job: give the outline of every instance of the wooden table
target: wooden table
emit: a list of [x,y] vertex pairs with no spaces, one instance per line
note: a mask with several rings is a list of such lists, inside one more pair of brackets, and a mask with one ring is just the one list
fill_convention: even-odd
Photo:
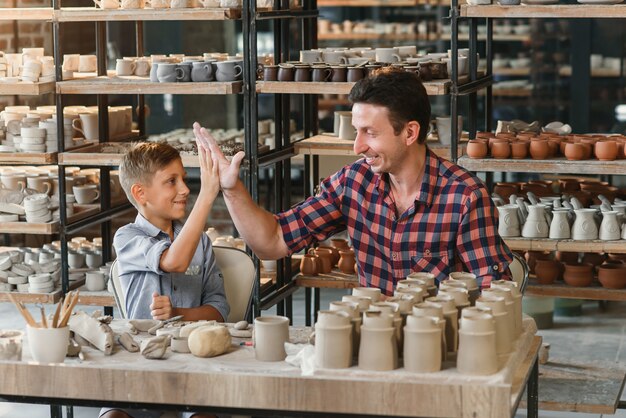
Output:
[[[497,374],[482,377],[460,375],[451,363],[438,373],[414,374],[401,369],[385,372],[364,371],[354,367],[338,370],[316,370],[312,376],[302,376],[300,368],[284,362],[260,362],[254,359],[254,348],[239,345],[240,339],[234,339],[232,348],[227,354],[211,359],[201,359],[188,354],[168,353],[166,360],[146,360],[139,354],[121,350],[107,357],[91,348],[85,348],[86,360],[66,359],[65,364],[42,364],[30,361],[29,349],[25,343],[23,361],[0,361],[0,397],[12,401],[72,405],[135,407],[200,411],[205,410],[260,415],[295,415],[302,414],[324,416],[339,414],[382,416],[405,416],[501,418],[514,415],[526,386],[529,394],[529,417],[537,416],[537,358],[541,338],[534,335],[535,329],[527,320],[525,331],[516,343],[517,351],[500,359],[500,369]],[[290,329],[291,343],[305,343],[312,329],[299,327]],[[116,331],[125,330],[125,320],[114,320],[112,326]]]

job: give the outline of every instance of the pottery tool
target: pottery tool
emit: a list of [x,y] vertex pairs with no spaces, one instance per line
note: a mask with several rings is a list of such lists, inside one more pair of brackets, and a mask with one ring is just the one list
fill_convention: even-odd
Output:
[[28,311],[26,309],[22,303],[17,301],[13,295],[9,294],[8,295],[8,296],[11,301],[16,307],[20,313],[24,318],[28,325],[35,328],[38,328],[39,326]]
[[48,328],[48,323],[45,314],[45,309],[43,305],[39,304],[40,311],[41,315],[41,321],[43,328]]
[[52,328],[57,328],[58,326],[58,321],[62,304],[62,302],[59,302],[57,305],[52,321]]
[[67,326],[67,322],[68,322],[73,310],[77,303],[79,298],[79,291],[77,290],[75,294],[68,293],[67,298],[70,299],[69,305],[63,314],[62,313],[61,319],[59,324],[59,328],[63,328],[63,327]]
[[161,321],[148,330],[148,334],[155,335],[156,331],[164,327],[164,325],[181,320],[184,316],[185,315],[180,315],[164,320]]

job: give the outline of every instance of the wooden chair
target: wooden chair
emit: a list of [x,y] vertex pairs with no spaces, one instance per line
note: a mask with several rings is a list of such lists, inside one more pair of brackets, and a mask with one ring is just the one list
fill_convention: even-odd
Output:
[[[227,247],[219,247],[217,246],[213,248],[217,263],[223,275],[226,298],[230,306],[230,312],[226,322],[236,322],[246,319],[250,309],[252,297],[256,276],[256,270],[255,265],[251,257],[245,252],[235,248]],[[110,275],[116,303],[119,308],[122,319],[127,319],[127,313],[125,303],[125,296],[119,278],[116,261],[111,265]]]

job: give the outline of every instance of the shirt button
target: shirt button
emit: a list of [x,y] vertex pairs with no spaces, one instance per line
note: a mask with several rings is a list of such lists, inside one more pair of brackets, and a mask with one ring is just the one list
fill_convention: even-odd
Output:
[[494,271],[498,271],[499,270],[499,266],[497,265],[495,265],[492,267]]
[[392,259],[395,260],[397,259],[397,254],[396,252],[392,252]]
[[431,254],[431,253],[430,249],[425,249],[424,253],[426,256],[430,256]]

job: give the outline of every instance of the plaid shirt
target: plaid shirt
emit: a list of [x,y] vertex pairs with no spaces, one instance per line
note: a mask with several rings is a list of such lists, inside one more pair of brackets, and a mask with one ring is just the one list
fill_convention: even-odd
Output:
[[512,258],[510,251],[497,232],[497,211],[484,184],[476,177],[460,167],[439,157],[427,149],[423,182],[413,205],[396,219],[396,207],[392,197],[388,176],[373,173],[363,159],[345,167],[322,182],[321,192],[296,207],[277,215],[286,243],[292,253],[343,230],[347,229],[356,253],[360,285],[381,288],[385,294],[392,295],[397,282],[412,272],[432,272],[440,282],[452,271],[469,271],[477,275],[481,287],[489,287],[491,280],[502,278]]

